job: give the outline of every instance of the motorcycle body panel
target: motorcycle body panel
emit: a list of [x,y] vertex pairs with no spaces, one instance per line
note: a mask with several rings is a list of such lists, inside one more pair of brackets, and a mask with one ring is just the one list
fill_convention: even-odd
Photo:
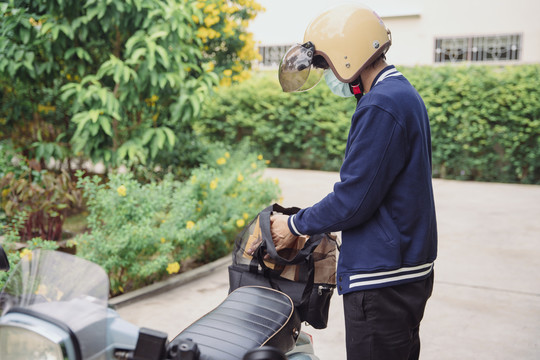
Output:
[[[119,317],[117,312],[108,307],[109,284],[107,275],[98,265],[68,254],[52,251],[36,251],[21,260],[0,294],[0,359],[33,360],[48,359],[87,360],[116,359],[116,355],[129,356],[135,352],[141,329]],[[227,334],[232,345],[247,350],[267,345],[279,347],[292,360],[316,360],[310,338],[301,332],[299,338],[300,323],[285,294],[277,292],[271,296],[266,293],[272,289],[244,290],[235,295],[242,304],[234,309],[227,300],[209,313],[215,313],[217,317],[204,319],[214,321],[220,316],[224,325],[222,334]],[[218,347],[214,357],[202,357],[198,360],[212,359],[221,360],[227,358],[219,354],[224,348],[210,340],[209,346]],[[248,340],[230,335],[233,327],[242,335],[258,331],[257,338]],[[273,322],[273,329],[266,334],[255,324],[263,324],[269,321]],[[192,325],[179,335],[178,339],[193,329]],[[207,340],[212,336],[203,336]],[[277,301],[282,304],[272,304]]]

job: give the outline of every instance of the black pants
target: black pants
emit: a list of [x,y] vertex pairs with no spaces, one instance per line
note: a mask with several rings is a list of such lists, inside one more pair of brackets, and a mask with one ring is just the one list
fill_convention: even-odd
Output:
[[420,351],[419,326],[424,313],[425,305],[432,292],[433,286],[433,272],[429,277],[423,280],[397,286],[354,292],[343,296],[346,334],[347,360],[407,360],[418,359]]

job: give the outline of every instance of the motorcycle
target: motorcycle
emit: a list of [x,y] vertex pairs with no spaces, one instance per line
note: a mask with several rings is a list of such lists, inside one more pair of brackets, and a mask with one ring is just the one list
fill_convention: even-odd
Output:
[[[260,287],[242,287],[231,293],[220,305],[192,324],[170,341],[166,333],[146,328],[140,328],[122,319],[116,311],[108,306],[109,281],[105,271],[96,264],[75,256],[55,251],[36,250],[21,259],[0,294],[0,360],[18,359],[73,360],[101,359],[140,360],[318,360],[313,351],[313,344],[309,335],[300,331],[300,321],[288,296],[276,290]],[[9,263],[4,251],[0,245],[0,271],[9,271]]]

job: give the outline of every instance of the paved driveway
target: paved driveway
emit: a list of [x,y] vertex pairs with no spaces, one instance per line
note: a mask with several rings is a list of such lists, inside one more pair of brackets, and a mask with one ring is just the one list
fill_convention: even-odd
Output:
[[[527,360],[540,359],[540,186],[533,186],[434,180],[439,233],[439,255],[435,267],[435,284],[433,296],[428,303],[421,329],[422,349],[420,358],[425,360],[484,359],[495,360],[518,359]],[[137,325],[165,331],[172,337],[192,322],[220,303],[227,293],[228,281],[225,259],[199,279],[165,292],[119,307],[120,315]],[[265,176],[280,179],[284,206],[309,206],[331,191],[334,183],[339,180],[337,173],[275,169],[268,169]],[[341,297],[335,294],[331,306],[331,317],[327,330],[317,330],[307,327],[303,328],[313,335],[317,355],[323,360],[345,359],[343,315]]]

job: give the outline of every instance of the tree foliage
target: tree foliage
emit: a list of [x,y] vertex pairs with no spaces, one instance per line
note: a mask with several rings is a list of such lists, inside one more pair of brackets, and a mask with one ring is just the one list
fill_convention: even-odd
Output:
[[198,144],[192,133],[192,126],[200,111],[202,103],[216,84],[242,80],[255,55],[251,38],[246,31],[247,22],[262,10],[256,2],[245,0],[224,1],[210,0],[71,0],[11,0],[0,4],[0,139],[10,138],[26,157],[40,159],[44,165],[51,157],[59,161],[75,158],[86,158],[114,166],[121,163],[170,165],[171,160],[176,165],[196,166],[189,155],[197,151]]

